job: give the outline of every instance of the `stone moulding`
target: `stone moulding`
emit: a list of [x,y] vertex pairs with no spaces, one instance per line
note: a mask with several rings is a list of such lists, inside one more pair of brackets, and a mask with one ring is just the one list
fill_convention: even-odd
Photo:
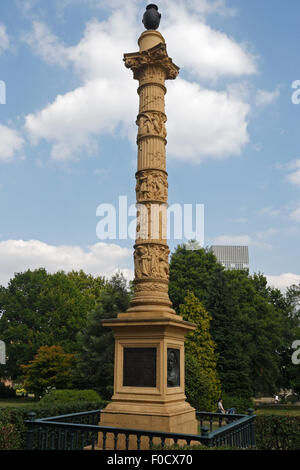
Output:
[[165,79],[176,79],[179,73],[179,67],[173,63],[172,59],[167,54],[166,44],[161,43],[145,51],[133,53],[124,54],[124,58],[125,66],[133,71],[134,79],[139,79],[139,72],[144,66],[155,65],[156,67],[160,66],[164,69],[165,73]]

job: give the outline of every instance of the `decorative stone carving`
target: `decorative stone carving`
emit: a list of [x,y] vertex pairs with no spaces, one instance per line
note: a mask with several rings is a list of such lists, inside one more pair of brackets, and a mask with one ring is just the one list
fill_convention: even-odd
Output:
[[154,292],[158,291],[163,292],[168,292],[168,285],[164,283],[152,282],[138,282],[140,283],[136,283],[134,289],[135,293],[144,292]]
[[139,114],[136,123],[139,127],[138,132],[138,138],[143,136],[152,135],[156,135],[161,137],[165,139],[167,134],[165,127],[166,117],[163,113],[157,112],[147,112]]
[[168,190],[167,175],[163,172],[155,170],[140,171],[136,176],[137,180],[136,188],[137,200],[138,202],[149,201],[162,201],[166,202],[168,195]]
[[124,54],[124,58],[125,66],[133,71],[134,77],[135,79],[139,79],[139,74],[141,70],[144,66],[150,65],[154,66],[155,72],[155,76],[160,67],[164,70],[165,74],[165,79],[176,79],[179,72],[179,68],[173,63],[171,58],[167,55],[166,44],[161,43],[145,51],[134,53]]
[[167,355],[167,383],[168,387],[175,387],[180,385],[180,354],[179,350],[175,349],[168,348]]
[[169,250],[167,246],[161,245],[154,245],[146,244],[144,245],[137,245],[135,249],[134,256],[135,273],[135,277],[137,280],[147,278],[154,278],[169,279],[169,266],[168,262]]

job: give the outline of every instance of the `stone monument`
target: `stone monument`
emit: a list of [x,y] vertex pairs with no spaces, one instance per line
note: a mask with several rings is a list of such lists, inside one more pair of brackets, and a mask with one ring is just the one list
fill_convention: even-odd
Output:
[[[161,17],[155,4],[147,5],[143,20],[146,29],[138,40],[139,52],[124,54],[125,66],[132,70],[134,79],[138,80],[139,112],[136,122],[138,127],[137,138],[138,155],[136,179],[137,221],[136,242],[134,246],[134,294],[130,307],[125,313],[121,313],[114,319],[103,321],[103,325],[113,329],[115,338],[114,392],[111,402],[101,413],[101,425],[105,426],[185,433],[197,433],[197,422],[194,409],[187,403],[184,391],[184,336],[195,329],[195,325],[185,321],[173,309],[168,293],[169,267],[168,259],[169,253],[167,242],[167,211],[168,187],[166,167],[166,131],[165,96],[166,92],[165,81],[176,78],[180,70],[168,55],[164,38],[157,30]],[[123,448],[120,442],[117,448]],[[98,445],[101,449],[101,438]]]

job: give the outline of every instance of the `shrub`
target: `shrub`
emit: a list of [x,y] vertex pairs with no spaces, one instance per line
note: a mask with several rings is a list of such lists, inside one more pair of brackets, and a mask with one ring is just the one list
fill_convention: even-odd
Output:
[[16,392],[15,391],[12,387],[8,386],[7,386],[2,382],[0,382],[0,398],[5,398],[3,399],[9,398],[13,398],[16,396]]
[[231,396],[224,392],[222,395],[223,401],[223,405],[226,410],[230,408],[234,408],[236,409],[236,413],[247,414],[247,410],[250,408],[254,409],[254,403],[252,399],[251,398],[243,397]]
[[20,434],[16,430],[16,426],[10,423],[3,424],[5,423],[0,422],[0,450],[19,450],[22,444],[22,439]]
[[1,426],[13,425],[14,431],[12,441],[6,445],[11,445],[11,449],[16,450],[16,449],[21,450],[25,449],[26,435],[26,427],[23,421],[28,419],[28,414],[32,412],[36,413],[36,418],[42,418],[67,414],[88,411],[104,408],[107,402],[99,399],[95,402],[87,402],[83,401],[77,402],[69,401],[71,402],[56,402],[44,406],[39,403],[34,404],[31,406],[27,406],[15,408],[0,408],[0,435],[1,433]]
[[70,402],[93,402],[102,401],[101,397],[100,397],[96,391],[92,390],[85,390],[68,389],[64,390],[52,390],[48,393],[41,399],[39,403],[41,406],[45,405],[49,405],[61,402],[67,403]]
[[256,440],[257,448],[261,450],[300,450],[300,416],[289,416],[267,415],[260,415],[256,417]]

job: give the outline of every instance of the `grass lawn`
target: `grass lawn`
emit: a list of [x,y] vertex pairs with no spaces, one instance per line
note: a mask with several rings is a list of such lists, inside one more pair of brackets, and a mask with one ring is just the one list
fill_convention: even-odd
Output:
[[288,416],[300,416],[300,406],[289,409],[289,408],[286,409],[282,407],[278,408],[274,407],[270,408],[260,408],[256,410],[255,409],[255,414],[258,415],[268,415],[273,414],[271,415]]
[[28,405],[28,406],[33,404],[35,402],[31,399],[21,398],[13,398],[11,399],[0,399],[0,408],[13,407],[25,406]]

